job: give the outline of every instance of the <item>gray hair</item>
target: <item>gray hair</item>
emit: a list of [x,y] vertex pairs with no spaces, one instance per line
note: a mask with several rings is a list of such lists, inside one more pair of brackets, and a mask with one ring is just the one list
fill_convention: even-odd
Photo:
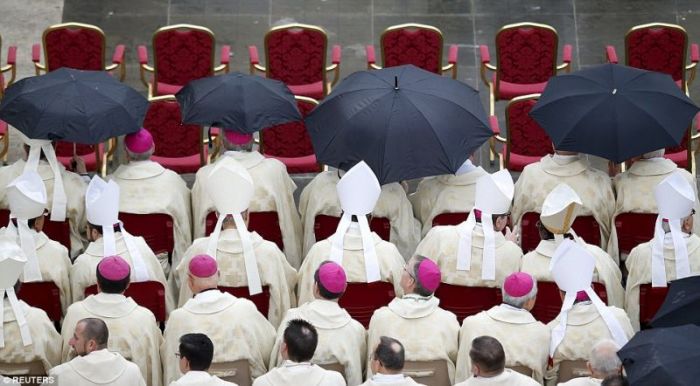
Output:
[[662,149],[658,149],[650,152],[644,153],[642,156],[643,159],[648,159],[652,158],[663,157],[665,153],[665,149],[663,147]]
[[589,363],[593,371],[605,377],[619,374],[622,363],[617,354],[620,348],[617,343],[609,339],[604,339],[595,344],[590,352]]
[[239,145],[231,142],[227,139],[226,135],[222,132],[220,136],[223,149],[226,151],[240,151],[249,152],[253,150],[253,146],[255,142],[254,139],[247,143]]
[[136,153],[131,151],[127,148],[125,147],[126,152],[130,160],[135,161],[145,161],[150,159],[154,152],[156,146],[152,146],[150,149],[144,152],[140,153]]
[[529,293],[520,297],[514,297],[506,293],[503,284],[501,287],[502,298],[502,302],[513,307],[520,308],[522,309],[527,302],[537,297],[537,289],[538,291],[537,281],[534,276],[532,276],[533,286]]

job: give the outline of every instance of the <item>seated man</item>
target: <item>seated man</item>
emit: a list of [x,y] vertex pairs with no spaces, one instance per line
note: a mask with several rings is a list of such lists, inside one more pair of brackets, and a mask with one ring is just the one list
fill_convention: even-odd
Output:
[[[107,178],[116,182],[120,189],[120,200],[119,207],[121,212],[136,214],[165,214],[170,216],[173,221],[174,248],[171,255],[172,266],[176,267],[183,254],[191,243],[191,221],[190,192],[184,180],[176,173],[171,170],[166,169],[156,162],[149,160],[155,149],[152,136],[147,130],[142,128],[138,132],[125,136],[124,142],[127,164],[120,165],[114,173]],[[170,272],[171,267],[166,253],[158,256],[160,262],[166,274]]]
[[487,334],[503,343],[505,352],[506,360],[505,366],[510,368],[519,366],[528,368],[532,373],[532,377],[541,384],[546,370],[548,355],[548,346],[550,339],[549,329],[543,324],[535,319],[530,313],[536,301],[537,291],[537,281],[527,273],[517,272],[508,276],[503,283],[502,290],[503,304],[495,306],[488,310],[465,318],[460,329],[460,345],[457,360],[456,381],[461,382],[470,377],[472,366],[470,355],[471,343],[475,338]]
[[109,351],[107,347],[109,332],[107,326],[102,320],[95,318],[87,318],[81,320],[77,323],[72,337],[69,342],[78,356],[68,362],[52,368],[47,375],[54,380],[56,385],[73,385],[77,386],[88,385],[135,385],[145,386],[146,384],[137,365],[128,361],[118,353]]
[[326,370],[319,366],[311,363],[318,341],[318,336],[315,328],[309,323],[303,320],[296,319],[288,322],[283,335],[283,342],[280,347],[280,354],[284,361],[280,367],[271,370],[266,374],[258,378],[253,382],[253,386],[275,386],[298,385],[333,386],[345,386],[346,382],[341,374],[334,371]]
[[[267,317],[274,326],[278,326],[288,309],[295,305],[294,288],[296,281],[296,272],[288,262],[284,255],[274,243],[263,239],[256,233],[247,231],[248,210],[254,190],[252,178],[244,168],[224,164],[213,170],[203,183],[207,185],[207,192],[217,208],[218,220],[214,230],[210,236],[197,239],[187,250],[171,281],[178,280],[180,289],[179,302],[181,307],[193,296],[186,284],[188,274],[187,269],[190,259],[197,255],[208,254],[217,260],[221,273],[221,278],[218,285],[228,287],[248,287],[249,293],[253,295],[263,292],[263,286],[268,287],[270,296],[268,313]],[[220,181],[228,181],[222,185]]]
[[169,386],[192,386],[196,385],[205,386],[237,386],[233,383],[224,381],[215,376],[211,375],[207,372],[212,363],[214,348],[212,341],[205,334],[197,333],[184,334],[180,339],[179,349],[177,353],[180,360],[180,370],[184,375],[176,381],[172,382]]
[[101,260],[97,266],[96,271],[98,294],[89,296],[85,299],[72,304],[69,308],[63,322],[61,332],[63,339],[63,361],[67,362],[74,357],[76,353],[71,351],[70,341],[78,321],[88,318],[98,318],[104,321],[111,332],[108,344],[110,351],[117,352],[137,365],[141,373],[149,386],[157,386],[162,384],[161,363],[159,349],[162,342],[162,334],[152,312],[147,309],[136,304],[132,298],[123,296],[130,282],[130,268],[127,262],[119,256],[110,256]]
[[[402,342],[405,348],[407,361],[441,360],[446,362],[451,384],[454,380],[455,362],[457,358],[459,326],[455,314],[439,308],[439,299],[432,296],[440,283],[440,271],[437,265],[431,260],[422,256],[415,256],[408,262],[403,270],[401,280],[404,296],[395,298],[390,304],[375,311],[371,319],[368,331],[368,347],[373,348],[379,343],[381,336],[392,337]],[[368,363],[367,378],[371,377],[374,371]]]
[[217,261],[206,255],[199,255],[188,261],[188,274],[186,283],[194,297],[187,301],[184,306],[172,312],[164,332],[164,342],[161,348],[161,357],[163,361],[164,384],[168,384],[183,376],[179,362],[173,355],[177,351],[181,336],[188,333],[204,333],[215,343],[213,363],[229,362],[244,359],[248,361],[252,378],[259,377],[267,372],[269,360],[275,337],[275,329],[257,309],[251,301],[220,291],[217,287],[220,277]]
[[27,260],[21,248],[16,244],[6,240],[0,240],[0,298],[4,312],[0,314],[0,320],[3,332],[0,336],[0,362],[7,364],[27,364],[33,362],[40,362],[46,371],[61,362],[60,354],[61,338],[48,318],[45,312],[37,308],[31,307],[15,297],[20,285],[19,278],[23,271],[23,267]]
[[381,335],[380,340],[372,354],[371,358],[370,365],[374,374],[370,379],[360,386],[425,386],[415,382],[413,379],[403,374],[405,351],[403,345],[398,340]]
[[[241,166],[246,169],[252,178],[255,191],[250,206],[250,212],[276,212],[278,217],[280,230],[282,235],[283,251],[290,264],[296,269],[300,266],[303,256],[301,252],[301,224],[293,196],[296,186],[288,174],[285,165],[277,160],[263,157],[258,151],[253,151],[253,136],[249,134],[241,134],[226,129],[220,137],[225,151],[213,164],[200,168],[196,175],[196,179],[192,189],[192,199],[194,238],[205,237],[205,221],[207,214],[215,210],[215,205],[207,192],[208,188],[201,182],[207,178],[214,168],[220,165]],[[218,181],[216,188],[223,187],[224,181]]]
[[473,156],[464,162],[454,175],[446,175],[424,178],[419,184],[415,193],[411,194],[409,198],[412,204],[415,217],[422,223],[422,236],[426,235],[431,228],[435,217],[443,213],[471,212],[473,208],[475,199],[476,180],[487,173],[482,167],[471,164]]
[[314,273],[323,261],[330,260],[342,266],[347,275],[347,281],[353,283],[369,283],[379,281],[392,283],[396,294],[402,294],[400,284],[401,270],[405,262],[394,244],[383,240],[374,232],[370,230],[368,216],[372,211],[380,196],[381,189],[375,175],[366,163],[360,162],[348,171],[335,186],[343,213],[334,235],[313,245],[299,270],[298,281],[298,303],[303,304],[313,300]]
[[[298,308],[290,309],[280,325],[285,326],[290,320],[297,319],[306,320],[316,328],[318,335],[318,344],[311,362],[318,364],[338,364],[344,368],[344,377],[349,385],[357,385],[362,382],[366,349],[366,331],[361,323],[351,318],[347,311],[338,305],[338,301],[343,295],[347,285],[345,272],[341,266],[331,261],[324,261],[314,273],[314,300],[304,304]],[[283,341],[283,330],[279,328],[270,364],[271,369],[284,361],[279,348]]]
[[[432,229],[421,242],[416,250],[417,254],[431,257],[440,267],[445,284],[473,287],[498,287],[510,273],[519,271],[522,252],[515,242],[517,238],[517,233],[512,233],[507,228],[508,216],[513,196],[513,181],[507,169],[491,175],[487,174],[479,178],[476,184],[476,196],[474,208],[465,222],[455,226],[439,226]],[[500,232],[506,228],[506,237]]]
[[567,382],[558,384],[561,386],[597,386],[601,384],[602,380],[608,377],[621,375],[622,371],[622,364],[617,354],[620,348],[613,340],[606,339],[600,341],[593,346],[587,364],[587,368],[591,375],[587,377],[581,377],[575,378]]
[[471,377],[455,386],[479,386],[483,385],[506,386],[537,386],[540,384],[531,378],[516,372],[510,369],[505,369],[506,356],[501,343],[495,338],[488,336],[481,336],[471,340],[469,354],[471,365]]

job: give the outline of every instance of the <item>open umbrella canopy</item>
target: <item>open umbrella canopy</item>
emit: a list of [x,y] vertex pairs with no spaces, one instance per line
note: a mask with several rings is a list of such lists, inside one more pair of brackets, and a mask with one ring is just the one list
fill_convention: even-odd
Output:
[[654,328],[661,327],[671,327],[689,324],[700,325],[700,276],[692,276],[681,279],[675,280],[671,282],[664,302],[653,318],[651,324]]
[[277,80],[236,72],[228,74],[208,77],[191,81],[176,94],[182,113],[182,119],[184,123],[218,127],[243,133],[253,133],[265,128],[290,122],[302,120],[293,94],[283,82]]
[[135,132],[140,129],[148,107],[148,101],[139,93],[103,71],[89,71],[61,68],[43,75],[22,79],[8,88],[0,106],[0,118],[18,129],[31,139],[61,140],[85,144],[97,144],[110,138]]
[[678,327],[652,329],[638,332],[618,353],[626,372],[630,384],[637,386],[692,386],[697,385],[700,377],[700,327],[693,325],[687,325]]
[[606,64],[568,74],[556,76],[551,78],[538,102],[529,114],[542,126],[553,141],[556,149],[581,152],[599,156],[619,163],[647,152],[679,144],[699,109],[678,87],[669,75],[620,65]]

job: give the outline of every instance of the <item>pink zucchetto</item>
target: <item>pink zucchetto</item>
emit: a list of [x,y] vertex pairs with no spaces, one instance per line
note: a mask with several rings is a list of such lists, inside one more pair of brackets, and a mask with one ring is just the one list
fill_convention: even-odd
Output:
[[148,130],[142,128],[135,133],[129,134],[125,136],[124,142],[126,149],[133,153],[144,153],[150,150],[154,145],[152,136]]
[[587,295],[585,291],[578,291],[576,297],[576,301],[579,302],[586,301],[590,301],[590,299],[588,295]]
[[253,138],[253,134],[245,134],[228,130],[224,130],[224,134],[228,142],[237,145],[241,145],[249,143]]
[[98,264],[97,269],[101,276],[108,280],[113,281],[118,281],[123,280],[130,275],[130,266],[122,257],[114,255],[116,256],[112,256],[104,257]]
[[318,276],[320,284],[328,291],[334,294],[339,294],[344,292],[347,286],[347,280],[345,272],[342,266],[334,262],[326,262],[319,267],[319,272]]
[[423,287],[429,291],[434,292],[438,287],[441,281],[441,273],[439,268],[436,263],[427,258],[420,262],[418,269],[417,279]]
[[216,260],[212,257],[206,254],[197,255],[192,258],[189,264],[189,271],[193,276],[201,278],[206,278],[210,277],[214,275],[218,272],[218,266]]
[[528,274],[524,272],[517,272],[508,276],[505,280],[503,286],[505,293],[512,297],[518,298],[524,296],[528,294],[532,291],[534,284],[533,278]]

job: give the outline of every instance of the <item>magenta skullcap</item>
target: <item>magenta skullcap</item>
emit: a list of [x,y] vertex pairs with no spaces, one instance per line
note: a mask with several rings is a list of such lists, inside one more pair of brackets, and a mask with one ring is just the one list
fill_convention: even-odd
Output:
[[224,130],[224,134],[227,140],[231,143],[237,145],[241,145],[249,143],[253,138],[253,134],[245,134],[229,130]]
[[585,291],[578,291],[576,295],[576,301],[578,302],[585,301],[589,301],[590,299],[588,295]]
[[325,262],[319,268],[319,273],[318,277],[320,283],[325,289],[334,294],[339,294],[345,291],[347,284],[347,280],[345,272],[342,266],[334,262]]
[[434,292],[438,287],[441,281],[441,273],[439,268],[435,262],[428,258],[426,258],[420,262],[418,269],[417,278],[422,287],[429,291]]
[[142,128],[135,133],[129,134],[125,136],[124,142],[125,146],[130,152],[135,153],[144,153],[150,150],[154,145],[152,136],[148,130]]
[[108,280],[113,281],[118,281],[122,280],[126,278],[130,275],[130,265],[121,257],[116,255],[112,256],[104,257],[98,264],[97,269],[101,276]]
[[533,278],[528,274],[524,272],[517,272],[510,275],[505,279],[503,287],[505,293],[512,297],[521,297],[526,295],[530,293],[533,288],[534,284]]
[[203,253],[192,258],[189,264],[189,271],[193,276],[201,278],[206,278],[210,277],[214,275],[218,272],[218,268],[216,260],[212,257]]

